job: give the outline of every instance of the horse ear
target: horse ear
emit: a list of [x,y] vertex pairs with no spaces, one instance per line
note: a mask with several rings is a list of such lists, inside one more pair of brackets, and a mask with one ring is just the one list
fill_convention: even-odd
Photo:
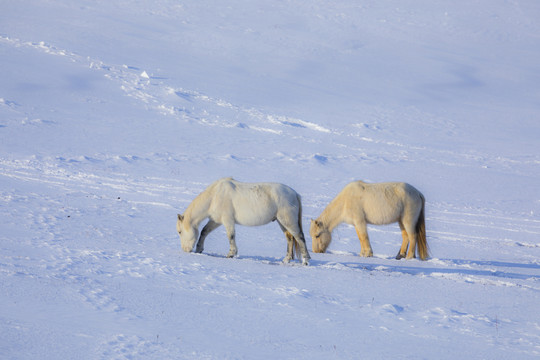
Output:
[[182,216],[184,215],[178,214],[177,215],[179,221],[183,221],[184,217]]

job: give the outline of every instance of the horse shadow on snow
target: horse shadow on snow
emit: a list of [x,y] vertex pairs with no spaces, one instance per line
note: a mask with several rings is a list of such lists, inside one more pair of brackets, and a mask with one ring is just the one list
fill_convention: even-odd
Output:
[[[448,267],[440,266],[429,266],[438,264],[433,261],[419,262],[422,266],[414,266],[416,260],[408,261],[405,264],[392,258],[370,258],[369,262],[362,261],[363,258],[358,256],[359,261],[340,261],[336,259],[337,254],[333,254],[331,261],[323,259],[324,255],[319,258],[311,258],[309,268],[322,268],[340,270],[384,272],[408,275],[417,275],[432,276],[436,274],[442,274],[468,276],[492,277],[500,279],[525,280],[529,279],[537,281],[540,281],[540,277],[537,273],[540,268],[540,264],[528,263],[530,264],[482,260],[450,259],[439,259],[435,260],[449,264]],[[234,258],[237,260],[247,260],[272,265],[282,265],[287,266],[296,265],[300,266],[301,262],[295,261],[285,265],[280,257],[250,255],[241,255]],[[225,255],[214,253],[205,253],[200,255],[226,259],[231,262]],[[512,268],[523,269],[523,273],[507,271]],[[463,266],[479,267],[477,268],[463,268]]]
[[[341,268],[364,271],[380,271],[392,273],[399,273],[407,275],[419,275],[432,276],[438,274],[442,274],[468,276],[493,277],[500,279],[525,280],[531,280],[540,281],[540,276],[537,271],[540,270],[540,264],[530,263],[527,264],[496,261],[482,260],[448,259],[436,259],[445,263],[449,267],[440,266],[434,261],[421,262],[422,266],[414,266],[415,259],[406,264],[393,264],[397,261],[389,257],[387,261],[378,262],[374,262],[380,259],[374,258],[369,263],[362,261],[335,261],[335,257],[332,261],[328,261],[319,259],[311,259],[311,266],[329,268]],[[517,272],[509,271],[510,268],[521,269],[524,272]],[[471,266],[471,268],[463,268],[463,266]]]

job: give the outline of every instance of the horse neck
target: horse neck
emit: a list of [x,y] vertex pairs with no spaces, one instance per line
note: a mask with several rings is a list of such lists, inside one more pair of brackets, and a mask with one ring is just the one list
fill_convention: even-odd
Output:
[[318,218],[330,232],[336,227],[343,222],[343,203],[339,195],[331,201]]
[[190,224],[194,227],[198,227],[203,220],[208,217],[208,210],[210,206],[211,199],[211,195],[207,189],[197,196],[188,207],[185,212],[185,221]]

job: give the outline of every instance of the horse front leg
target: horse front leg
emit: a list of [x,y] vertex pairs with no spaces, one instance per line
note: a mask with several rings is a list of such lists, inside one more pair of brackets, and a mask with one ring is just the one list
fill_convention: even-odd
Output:
[[360,256],[365,257],[372,257],[373,253],[369,239],[367,231],[367,227],[366,224],[358,224],[354,226],[360,241],[361,247],[361,249]]
[[236,256],[238,252],[235,240],[235,231],[234,224],[232,225],[225,225],[226,227],[227,235],[229,240],[230,246],[230,250],[227,256],[227,258],[231,258]]
[[196,248],[196,253],[202,253],[204,249],[204,243],[206,238],[209,234],[211,232],[221,225],[211,219],[210,219],[206,225],[203,228],[200,235]]

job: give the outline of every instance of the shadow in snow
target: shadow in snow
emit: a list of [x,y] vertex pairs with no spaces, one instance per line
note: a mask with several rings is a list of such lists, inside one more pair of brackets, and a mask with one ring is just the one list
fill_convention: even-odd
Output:
[[[274,264],[282,264],[282,258],[269,257],[265,256],[240,255],[237,255],[237,256],[231,259],[232,260],[236,259],[239,260],[250,260]],[[213,257],[220,258],[228,259],[226,255],[224,254],[208,253],[204,252],[201,254],[196,254],[199,255],[204,255]],[[291,262],[295,261],[296,260],[292,260]]]
[[439,259],[445,261],[450,261],[457,265],[471,265],[484,266],[507,267],[511,267],[529,269],[536,269],[540,270],[540,264],[531,263],[527,264],[519,263],[513,263],[496,261],[482,260],[470,260],[448,259]]
[[285,125],[291,126],[294,127],[303,128],[307,128],[307,127],[301,124],[293,122],[287,121],[282,121],[281,123]]
[[[421,263],[428,266],[411,266],[399,265],[403,260],[389,260],[383,263],[367,263],[347,261],[341,262],[320,260],[311,258],[309,267],[322,268],[334,268],[338,270],[348,269],[355,270],[375,271],[413,275],[422,275],[431,276],[435,274],[453,274],[465,276],[477,276],[490,278],[520,280],[531,280],[540,281],[540,274],[520,273],[505,271],[505,268],[517,268],[535,270],[540,269],[540,265],[536,264],[529,264],[511,263],[495,261],[472,260],[450,259],[439,259],[443,261],[451,262],[447,267],[429,267],[430,260]],[[272,265],[282,265],[282,258],[263,256],[246,255],[234,257],[237,260],[249,260]],[[453,266],[461,266],[464,265],[487,266],[501,269],[473,269],[450,267]],[[228,258],[223,254],[207,253],[197,254],[220,258]],[[300,265],[301,263],[297,257],[289,263],[284,265]]]
[[[340,262],[331,261],[311,260],[312,266],[320,266],[324,267],[339,266],[357,270],[377,271],[381,271],[393,273],[399,273],[411,275],[425,275],[430,276],[436,274],[454,274],[466,276],[474,276],[489,277],[503,279],[523,280],[532,279],[537,281],[540,280],[540,275],[536,274],[509,272],[503,268],[518,268],[535,270],[540,268],[538,264],[528,264],[510,263],[494,261],[461,260],[451,259],[441,259],[441,261],[447,261],[451,263],[448,267],[421,267],[397,265],[400,262],[395,259],[396,265],[385,263],[380,263],[376,264],[372,263]],[[450,267],[456,265],[469,265],[488,266],[502,269],[471,269]],[[430,265],[429,261],[422,264]]]

